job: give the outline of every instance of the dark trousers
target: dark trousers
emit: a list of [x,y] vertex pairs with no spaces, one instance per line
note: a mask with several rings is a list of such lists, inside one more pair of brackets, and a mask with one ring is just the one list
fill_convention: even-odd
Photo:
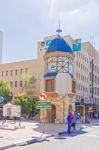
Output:
[[68,124],[67,133],[68,134],[72,133],[71,132],[71,124]]
[[72,126],[75,131],[75,129],[76,123],[72,123],[71,126],[71,128]]

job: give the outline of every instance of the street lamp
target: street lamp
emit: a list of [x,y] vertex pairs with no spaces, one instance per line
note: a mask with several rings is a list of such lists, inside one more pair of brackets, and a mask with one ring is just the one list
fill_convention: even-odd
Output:
[[90,89],[91,93],[91,107],[92,107],[91,118],[93,116],[92,113],[94,110],[94,104],[93,91],[93,86],[94,85],[90,84],[90,87],[91,91]]
[[86,111],[85,108],[85,104],[84,91],[85,89],[83,85],[83,99],[82,97],[81,102],[83,106],[83,121],[85,124],[85,116],[86,118],[85,111]]
[[93,59],[91,60],[92,66],[92,70],[91,71],[92,75],[92,79],[91,82],[92,80],[91,85],[91,96],[93,104],[92,109],[93,107],[93,113],[94,111],[94,96],[93,98],[94,90],[93,84],[94,82],[94,71],[93,73],[94,69]]

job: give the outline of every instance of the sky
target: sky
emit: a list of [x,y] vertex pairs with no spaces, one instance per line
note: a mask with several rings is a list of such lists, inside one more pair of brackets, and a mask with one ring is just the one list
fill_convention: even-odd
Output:
[[0,29],[3,33],[3,63],[18,61],[25,60],[33,59],[37,57],[37,42],[43,40],[44,37],[49,35],[56,34],[56,30],[58,27],[59,19],[60,21],[62,32],[63,30],[62,35],[70,35],[74,38],[81,38],[83,43],[85,41],[90,41],[90,37],[93,37],[96,49],[99,50],[99,41],[98,43],[99,35],[99,0],[46,0],[0,0]]

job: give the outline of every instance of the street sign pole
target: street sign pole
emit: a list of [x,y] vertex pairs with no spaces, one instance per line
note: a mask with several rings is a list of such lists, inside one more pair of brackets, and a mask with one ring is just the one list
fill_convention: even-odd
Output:
[[44,120],[45,115],[44,110],[47,109],[51,109],[52,107],[52,105],[50,101],[39,101],[39,103],[38,101],[36,105],[37,109],[42,109],[42,115],[43,119],[42,126],[42,132],[43,134],[41,136],[45,133],[45,118]]
[[[42,92],[42,94],[41,92],[39,96],[40,100],[42,100],[43,101],[47,99],[47,96],[45,92]],[[45,117],[44,112],[44,105],[43,107],[43,134],[45,133],[45,129],[44,128],[45,126],[44,115]]]
[[43,134],[45,133],[44,126],[45,128],[44,116],[44,107],[43,110]]

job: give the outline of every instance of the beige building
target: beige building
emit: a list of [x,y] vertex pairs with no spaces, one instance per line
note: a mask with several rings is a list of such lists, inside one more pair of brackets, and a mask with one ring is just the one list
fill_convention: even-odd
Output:
[[37,59],[33,59],[35,60],[29,60],[18,62],[3,64],[0,65],[0,77],[1,79],[5,79],[9,84],[11,88],[11,90],[13,97],[24,90],[25,82],[22,81],[22,76],[25,74],[31,74],[31,75],[35,76],[36,80],[37,78],[36,85],[36,89],[37,95],[40,91],[40,87],[39,89],[40,86],[41,76],[43,76],[43,63],[42,65],[41,60]]
[[[36,83],[36,92],[38,96],[42,91],[46,92],[48,97],[47,100],[52,102],[52,110],[45,110],[45,121],[50,122],[64,122],[64,118],[66,114],[67,114],[69,110],[75,110],[75,106],[78,111],[84,116],[86,112],[89,112],[89,108],[91,112],[93,112],[93,108],[98,108],[99,102],[99,64],[98,57],[99,59],[99,54],[95,48],[88,42],[82,43],[81,50],[77,52],[72,53],[73,44],[74,40],[71,36],[64,36],[63,38],[58,35],[52,35],[54,36],[49,36],[44,38],[43,40],[38,42],[37,53],[37,59],[23,61],[5,64],[0,64],[0,79],[5,79],[10,85],[13,98],[13,100],[16,95],[24,90],[25,83],[22,80],[22,75],[26,74],[30,74],[35,76],[37,80]],[[40,114],[41,121],[43,116],[42,111],[41,110],[41,116]],[[54,45],[53,43],[54,40]],[[76,82],[76,87],[75,85]]]

